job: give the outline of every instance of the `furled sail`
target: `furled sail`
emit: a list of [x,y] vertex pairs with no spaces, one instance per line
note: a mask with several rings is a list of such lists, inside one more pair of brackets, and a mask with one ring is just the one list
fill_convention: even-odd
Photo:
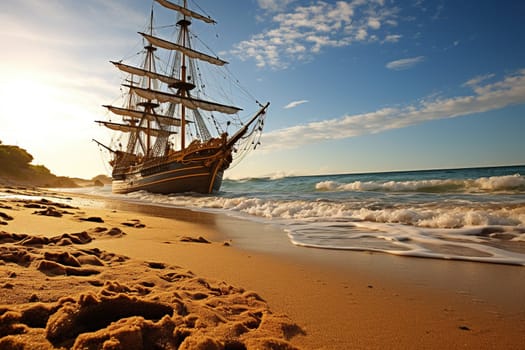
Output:
[[222,66],[228,63],[228,62],[222,60],[194,50],[166,40],[159,38],[153,36],[145,33],[139,32],[150,44],[159,47],[169,50],[176,50],[183,53],[187,56],[193,58],[202,60],[215,65]]
[[144,69],[131,66],[118,62],[111,61],[117,68],[124,72],[135,75],[148,77],[154,79],[161,81],[169,85],[174,84],[180,82],[180,80],[175,78],[150,71]]
[[156,2],[165,7],[179,12],[186,16],[201,20],[207,23],[216,23],[214,20],[209,17],[204,16],[198,13],[166,0],[156,0]]
[[123,132],[128,132],[141,131],[151,136],[160,137],[166,137],[170,135],[176,133],[171,131],[144,127],[125,124],[116,123],[104,121],[96,121],[96,122],[105,126],[112,130]]
[[146,119],[153,122],[157,122],[165,126],[181,126],[181,119],[158,114],[148,113],[141,111],[130,109],[116,107],[109,105],[104,105],[108,110],[115,114],[123,116],[128,116],[135,119],[138,121],[142,118]]
[[190,109],[200,109],[208,111],[215,111],[227,114],[234,114],[242,110],[238,107],[225,105],[213,102],[190,98],[150,89],[146,89],[135,86],[127,85],[122,85],[129,88],[134,93],[139,96],[149,100],[156,100],[161,103],[170,102],[175,103],[179,103]]

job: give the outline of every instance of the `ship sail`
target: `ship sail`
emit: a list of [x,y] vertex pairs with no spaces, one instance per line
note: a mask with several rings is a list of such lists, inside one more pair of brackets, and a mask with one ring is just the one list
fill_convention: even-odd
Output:
[[128,116],[135,119],[136,121],[140,121],[143,118],[151,122],[156,122],[162,125],[169,126],[181,126],[181,120],[177,118],[169,117],[170,116],[149,113],[132,109],[121,108],[108,105],[103,105],[110,111],[115,114],[123,116]]
[[[110,114],[108,121],[95,121],[114,132],[112,143],[108,146],[96,141],[102,147],[111,153],[111,161],[114,193],[123,193],[142,190],[158,193],[176,193],[187,192],[210,193],[220,189],[224,171],[258,145],[263,126],[265,114],[269,104],[262,105],[246,91],[225,67],[229,62],[215,56],[206,44],[193,46],[192,41],[198,36],[189,30],[193,19],[209,24],[217,23],[210,17],[194,11],[188,8],[188,0],[154,0],[147,29],[140,33],[144,48],[130,65],[123,60],[109,61],[126,76],[122,85],[122,105],[118,107],[112,104],[103,105]],[[232,102],[238,100],[232,90],[237,87],[240,94],[256,103],[258,111],[250,117],[240,115],[243,109]],[[156,9],[176,11],[175,24],[155,26],[154,13]],[[230,77],[230,83],[223,88],[218,85]]]
[[184,46],[150,35],[145,33],[139,32],[150,44],[169,50],[176,50],[184,54],[189,57],[199,59],[215,65],[222,66],[229,63],[225,61],[218,58],[214,57],[208,55]]
[[165,130],[144,127],[140,126],[136,126],[127,124],[123,124],[104,121],[95,121],[113,130],[128,133],[132,132],[141,131],[151,136],[169,136],[172,132]]
[[115,62],[111,61],[112,65],[113,64],[120,70],[127,73],[139,76],[153,78],[151,79],[156,79],[169,85],[173,85],[180,82],[180,80],[174,77],[168,76],[144,69],[124,64],[119,62]]
[[165,7],[179,12],[188,17],[192,17],[193,18],[198,19],[207,23],[216,23],[214,20],[209,17],[206,17],[200,14],[178,5],[166,0],[154,0],[158,3]]
[[139,96],[149,100],[156,100],[161,103],[170,102],[175,103],[179,103],[190,109],[202,109],[208,111],[214,111],[229,114],[235,114],[243,109],[233,106],[223,105],[218,103],[196,99],[150,89],[146,89],[135,86],[127,85],[126,84],[122,86],[128,87],[131,91]]

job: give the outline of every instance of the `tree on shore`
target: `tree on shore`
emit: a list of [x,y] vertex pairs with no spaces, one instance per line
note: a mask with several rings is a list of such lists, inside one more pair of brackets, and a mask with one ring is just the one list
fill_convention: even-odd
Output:
[[34,158],[27,150],[13,145],[4,145],[0,140],[0,176],[11,181],[16,183],[29,184],[36,186],[53,187],[76,187],[76,183],[72,180],[66,177],[58,177],[52,173],[48,168],[43,165],[35,165],[31,164]]
[[17,146],[3,145],[0,140],[0,172],[7,174],[17,175],[26,170],[30,168],[30,164],[33,160],[33,156],[24,149]]

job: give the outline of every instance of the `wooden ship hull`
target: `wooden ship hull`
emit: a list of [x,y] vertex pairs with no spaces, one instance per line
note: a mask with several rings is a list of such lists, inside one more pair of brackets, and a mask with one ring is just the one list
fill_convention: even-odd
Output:
[[195,162],[184,164],[175,161],[160,164],[150,169],[145,169],[119,175],[113,178],[112,187],[112,192],[123,194],[135,191],[145,191],[163,194],[193,192],[207,194],[219,191],[222,181],[224,171],[219,168],[219,161],[207,166],[202,162]]
[[231,152],[233,144],[226,141],[226,134],[222,139],[218,138],[210,140],[206,143],[194,142],[183,152],[173,152],[167,156],[149,160],[143,163],[135,164],[131,163],[127,166],[114,168],[112,188],[114,193],[127,193],[135,191],[145,191],[163,194],[193,192],[207,194],[219,191],[224,171],[228,168],[232,160]]

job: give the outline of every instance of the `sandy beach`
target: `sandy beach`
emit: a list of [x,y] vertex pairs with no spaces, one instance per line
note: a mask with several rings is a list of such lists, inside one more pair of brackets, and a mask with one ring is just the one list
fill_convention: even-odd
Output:
[[477,349],[523,349],[525,329],[525,268],[515,266],[400,257],[368,253],[300,248],[290,244],[285,233],[274,227],[224,216],[178,209],[156,207],[11,187],[0,192],[9,195],[0,198],[0,349],[9,349],[380,349],[433,349],[454,348]]

